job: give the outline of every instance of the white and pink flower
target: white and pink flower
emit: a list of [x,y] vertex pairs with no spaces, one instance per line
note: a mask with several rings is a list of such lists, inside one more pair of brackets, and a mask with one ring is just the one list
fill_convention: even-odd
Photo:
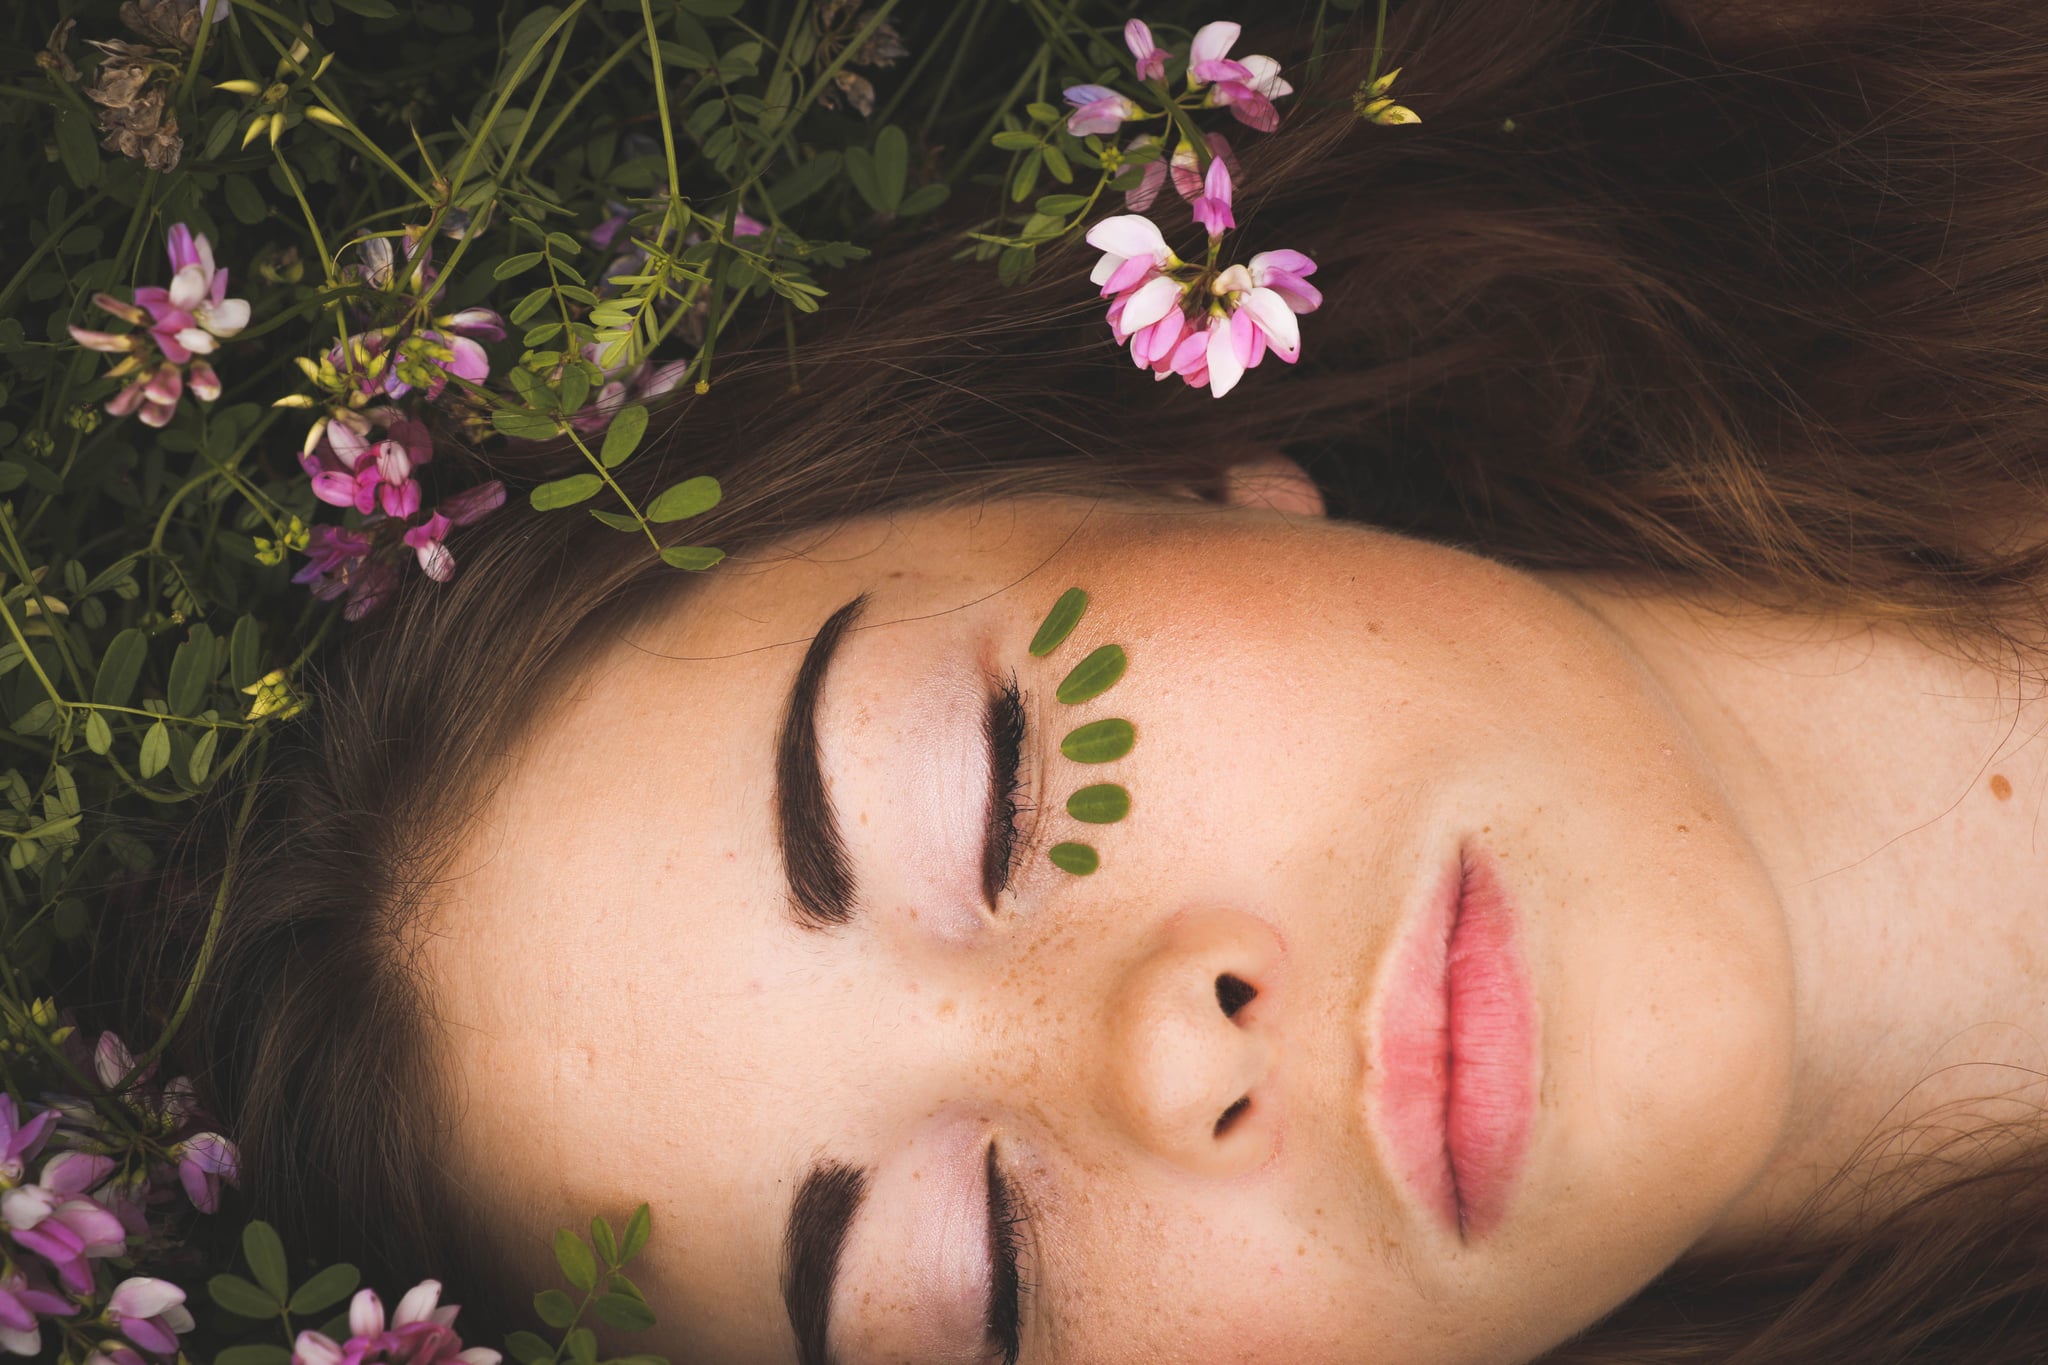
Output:
[[1240,24],[1220,20],[1203,26],[1196,32],[1191,43],[1188,73],[1191,90],[1207,88],[1204,105],[1227,107],[1240,122],[1266,133],[1277,129],[1279,115],[1272,101],[1294,92],[1292,85],[1280,77],[1280,63],[1268,56],[1255,54],[1232,60],[1228,55],[1241,33]]

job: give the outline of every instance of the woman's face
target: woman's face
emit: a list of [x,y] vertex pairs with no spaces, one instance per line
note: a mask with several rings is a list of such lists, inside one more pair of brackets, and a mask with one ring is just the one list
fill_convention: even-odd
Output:
[[[662,1315],[661,1346],[683,1360],[862,1364],[1002,1360],[1012,1303],[1022,1361],[1506,1362],[1528,1360],[1626,1299],[1688,1248],[1760,1171],[1786,1116],[1792,1033],[1790,957],[1775,895],[1682,726],[1613,637],[1570,598],[1492,561],[1314,516],[1185,500],[1119,503],[1046,497],[864,520],[696,582],[653,627],[611,644],[544,713],[466,837],[431,912],[424,965],[457,1094],[450,1158],[533,1246],[580,1215],[652,1202],[655,1236],[635,1276]],[[1054,697],[1073,664],[1107,643],[1128,654],[1121,681],[1077,705]],[[1090,766],[1060,753],[1070,730],[1109,717],[1135,727],[1128,755]],[[1014,870],[1000,864],[1011,686],[1022,714]],[[1066,812],[1070,792],[1106,781],[1131,793],[1125,819],[1087,825]],[[1074,634],[1047,658],[1026,647],[1068,587],[1090,595]],[[1462,886],[1470,933],[1444,1028],[1446,931]],[[1047,857],[1063,841],[1093,846],[1100,869],[1076,876]],[[1489,1178],[1488,1148],[1521,1151],[1513,1179]],[[1446,1066],[1460,1170],[1443,1153]]]

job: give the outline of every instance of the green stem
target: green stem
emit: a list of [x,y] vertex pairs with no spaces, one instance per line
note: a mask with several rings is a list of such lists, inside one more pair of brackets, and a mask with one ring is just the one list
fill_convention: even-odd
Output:
[[298,179],[291,169],[277,143],[273,141],[271,147],[273,156],[290,186],[291,191],[306,218],[307,224],[322,263],[324,283],[331,286],[336,283],[335,262],[330,258],[326,244],[318,222],[306,199]]
[[533,147],[529,149],[519,169],[524,173],[529,172],[571,114],[607,74],[621,61],[639,47],[641,39],[637,34],[616,48],[570,96]]
[[668,175],[668,194],[661,223],[657,229],[655,240],[657,249],[664,249],[670,227],[673,221],[681,184],[676,153],[674,128],[669,108],[667,87],[656,27],[650,0],[641,0],[641,10],[655,89]]

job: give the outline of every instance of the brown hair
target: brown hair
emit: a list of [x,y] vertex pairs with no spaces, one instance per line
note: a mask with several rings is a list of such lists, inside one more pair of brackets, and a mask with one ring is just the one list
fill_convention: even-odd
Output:
[[[1531,567],[1609,570],[1669,592],[1702,587],[1766,606],[1888,617],[1984,658],[2038,642],[2048,550],[2041,541],[2048,400],[2048,9],[2035,0],[1860,5],[1730,46],[1648,0],[1414,0],[1396,6],[1387,38],[1420,127],[1375,128],[1350,111],[1363,53],[1338,51],[1275,136],[1238,138],[1241,240],[1311,253],[1328,303],[1304,322],[1305,358],[1293,373],[1271,361],[1222,402],[1138,375],[1108,341],[1082,249],[1047,258],[1030,286],[1005,292],[935,235],[842,282],[791,369],[769,349],[657,416],[660,440],[624,470],[641,489],[708,472],[725,482],[726,502],[683,530],[746,561],[752,547],[863,511],[1032,490],[1139,491],[1204,479],[1247,450],[1282,448],[1317,474],[1338,513]],[[516,1305],[461,1173],[437,1162],[438,1081],[427,1064],[433,991],[409,969],[408,917],[527,714],[596,639],[688,586],[636,541],[574,514],[532,514],[516,491],[509,507],[457,535],[454,583],[413,582],[309,680],[318,703],[297,751],[279,756],[253,834],[237,848],[219,947],[180,1047],[243,1144],[249,1208],[284,1224],[295,1245],[358,1259],[394,1288],[431,1272],[475,1311]],[[1544,1359],[1552,1362],[2036,1361],[2048,1357],[2048,1155],[2022,1143],[2016,1156],[1965,1168],[1888,1213],[1728,1264],[1683,1263]],[[151,977],[175,995],[229,854],[196,823],[182,881],[167,880]],[[517,480],[565,468],[560,451],[478,457]]]

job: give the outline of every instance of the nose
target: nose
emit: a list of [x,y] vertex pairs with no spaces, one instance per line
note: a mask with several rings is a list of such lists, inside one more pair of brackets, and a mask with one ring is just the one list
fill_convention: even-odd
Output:
[[1140,1145],[1189,1171],[1227,1176],[1255,1169],[1268,1157],[1276,1131],[1278,1095],[1272,1081],[1283,948],[1272,926],[1243,911],[1218,908],[1184,911],[1163,922],[1123,973],[1109,983],[1105,1097],[1113,1119]]

